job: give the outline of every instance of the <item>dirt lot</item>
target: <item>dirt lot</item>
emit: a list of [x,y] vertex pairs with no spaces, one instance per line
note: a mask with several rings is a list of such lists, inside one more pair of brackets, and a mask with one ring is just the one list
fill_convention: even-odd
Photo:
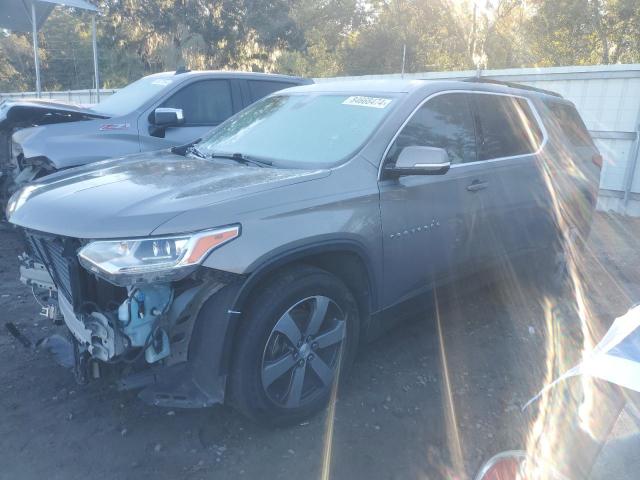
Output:
[[[52,334],[56,330],[42,318],[29,290],[19,284],[16,259],[19,249],[17,238],[11,231],[0,232],[0,443],[0,479],[141,479],[320,478],[323,471],[330,471],[331,478],[408,479],[464,478],[477,470],[481,462],[499,451],[522,446],[522,432],[528,423],[530,413],[519,409],[542,385],[545,336],[541,293],[506,269],[501,282],[492,285],[477,279],[437,292],[442,342],[433,309],[370,345],[361,353],[350,378],[339,393],[331,439],[326,414],[292,428],[272,430],[257,427],[226,407],[188,411],[159,409],[143,405],[132,392],[123,393],[99,382],[83,388],[75,385],[71,372],[54,364],[47,352],[26,349],[5,330],[4,323],[12,320],[32,340]],[[597,217],[587,249],[581,254],[588,265],[588,296],[593,303],[595,316],[608,322],[640,299],[640,253],[636,247],[639,230],[638,221],[602,215]]]

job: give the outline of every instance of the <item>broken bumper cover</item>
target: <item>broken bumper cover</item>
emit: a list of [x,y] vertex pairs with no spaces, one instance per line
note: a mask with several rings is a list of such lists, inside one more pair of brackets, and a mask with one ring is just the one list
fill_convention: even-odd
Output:
[[143,388],[140,397],[152,404],[179,407],[202,407],[223,402],[234,317],[231,312],[238,293],[245,280],[244,276],[203,267],[199,267],[186,278],[170,282],[142,282],[125,287],[113,285],[79,265],[76,253],[82,244],[78,239],[26,232],[28,244],[35,260],[44,264],[56,287],[57,307],[75,343],[77,377],[83,379],[102,377],[101,371],[115,373],[122,388]]
[[[170,331],[171,353],[167,357],[131,374],[120,377],[117,383],[121,390],[140,389],[139,398],[152,405],[179,408],[201,408],[224,402],[228,363],[229,344],[233,329],[231,324],[233,315],[230,310],[240,284],[205,283],[190,289],[175,298],[168,315],[177,321]],[[85,349],[92,359],[110,362],[123,352],[123,342],[118,331],[112,328],[107,318],[95,313],[78,318],[71,304],[63,295],[59,295],[58,302],[66,326],[79,346]]]
[[[192,327],[185,359],[177,363],[166,362],[162,365],[154,365],[144,371],[120,379],[119,386],[122,390],[143,388],[138,396],[147,403],[158,406],[180,408],[199,408],[224,403],[226,384],[230,362],[231,344],[237,321],[237,313],[231,310],[242,283],[238,281],[226,285],[211,295],[206,295],[198,301],[192,320]],[[172,332],[172,339],[177,334]]]

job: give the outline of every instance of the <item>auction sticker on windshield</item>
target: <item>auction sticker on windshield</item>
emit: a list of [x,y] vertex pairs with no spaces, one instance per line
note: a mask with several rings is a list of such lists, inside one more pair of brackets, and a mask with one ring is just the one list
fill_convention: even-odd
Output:
[[351,96],[342,102],[345,105],[350,105],[367,107],[374,108],[385,108],[391,103],[392,99],[363,96]]

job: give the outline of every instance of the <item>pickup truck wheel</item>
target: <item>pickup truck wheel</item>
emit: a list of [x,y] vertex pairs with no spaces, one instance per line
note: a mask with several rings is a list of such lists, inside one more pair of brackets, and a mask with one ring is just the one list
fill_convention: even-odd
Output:
[[355,354],[359,330],[358,312],[355,299],[343,282],[332,274],[314,267],[301,266],[290,269],[274,278],[256,292],[238,333],[230,384],[234,406],[247,416],[260,422],[280,425],[298,421],[323,409],[330,399],[335,382],[345,373]]

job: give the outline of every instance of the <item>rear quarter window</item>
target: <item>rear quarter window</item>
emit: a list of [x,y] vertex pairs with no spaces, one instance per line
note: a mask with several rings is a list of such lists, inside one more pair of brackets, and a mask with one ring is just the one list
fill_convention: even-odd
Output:
[[478,160],[487,160],[529,154],[538,150],[543,138],[542,132],[527,100],[523,98],[504,95],[488,94],[473,94],[478,116]]
[[586,126],[575,108],[570,105],[559,103],[552,103],[548,105],[551,111],[553,117],[562,132],[572,146],[579,147],[595,147],[595,146]]

